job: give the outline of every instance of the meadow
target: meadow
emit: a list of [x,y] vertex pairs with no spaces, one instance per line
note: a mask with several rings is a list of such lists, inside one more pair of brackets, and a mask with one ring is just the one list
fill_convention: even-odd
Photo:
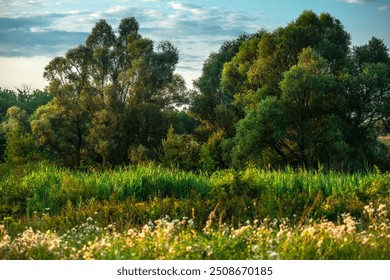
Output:
[[390,174],[374,171],[349,174],[326,170],[295,170],[291,168],[280,170],[264,170],[249,166],[241,171],[230,169],[210,173],[194,173],[160,167],[156,164],[127,166],[109,170],[105,169],[72,170],[44,164],[31,164],[18,167],[0,165],[0,259],[390,259],[390,226],[388,209],[390,205]]

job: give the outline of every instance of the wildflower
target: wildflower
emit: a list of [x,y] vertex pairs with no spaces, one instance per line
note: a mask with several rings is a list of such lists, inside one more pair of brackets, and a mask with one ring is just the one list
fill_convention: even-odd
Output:
[[247,231],[251,229],[251,226],[249,225],[245,226],[243,226],[240,228],[236,230],[234,230],[233,235],[233,237],[239,237],[244,234],[248,232]]
[[155,225],[151,220],[150,222],[149,220],[148,225],[150,228],[154,228],[155,226]]
[[316,231],[315,227],[311,226],[306,228],[302,231],[302,235],[305,235],[306,234],[312,237],[313,236],[315,235]]
[[207,256],[209,257],[213,254],[213,250],[211,246],[209,244],[206,248]]
[[268,251],[269,257],[270,259],[279,260],[280,258],[279,254],[276,252],[272,251]]
[[370,204],[365,206],[364,207],[364,213],[365,213],[370,217],[372,216],[375,210],[373,206],[373,204],[371,201]]
[[93,218],[92,217],[88,217],[87,220],[88,223],[92,223],[93,222]]
[[255,244],[257,245],[252,245],[251,247],[251,251],[255,253],[259,251],[260,250],[259,245]]
[[343,216],[343,221],[346,227],[346,232],[349,234],[351,234],[355,232],[356,228],[356,223],[354,219],[349,215],[351,214],[347,214]]
[[387,215],[387,208],[385,204],[381,204],[380,206],[379,204],[378,211],[378,217],[383,217],[384,219]]

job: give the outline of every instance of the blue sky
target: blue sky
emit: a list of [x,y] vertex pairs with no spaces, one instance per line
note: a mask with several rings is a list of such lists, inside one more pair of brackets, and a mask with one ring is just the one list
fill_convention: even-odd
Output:
[[95,23],[103,17],[115,28],[123,17],[133,16],[139,21],[141,34],[156,41],[171,40],[180,51],[180,62],[175,71],[184,76],[189,86],[200,74],[203,62],[212,51],[217,51],[224,41],[235,38],[244,32],[251,33],[263,28],[271,31],[296,19],[303,10],[312,10],[318,14],[326,11],[341,21],[346,29],[351,35],[353,45],[364,45],[373,36],[383,39],[388,47],[390,44],[390,0],[243,0],[237,1],[209,0],[177,1],[163,0],[118,0],[114,1],[82,0],[32,0],[28,1],[14,0],[0,0],[0,87],[14,89],[24,84],[30,85],[34,88],[43,88],[47,83],[42,77],[44,66],[55,56],[63,55],[66,50],[84,42]]

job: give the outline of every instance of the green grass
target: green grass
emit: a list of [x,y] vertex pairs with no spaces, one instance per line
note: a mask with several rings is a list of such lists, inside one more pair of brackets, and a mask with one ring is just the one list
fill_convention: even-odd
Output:
[[[76,171],[43,164],[14,168],[0,166],[0,170],[6,170],[0,177],[0,222],[2,226],[0,237],[0,258],[10,259],[17,258],[57,259],[88,258],[150,259],[159,258],[183,259],[254,258],[265,259],[275,257],[286,259],[355,259],[388,258],[390,233],[389,214],[386,209],[390,206],[390,174],[377,172],[346,174],[331,171],[285,170],[268,171],[250,167],[242,171],[222,170],[209,175],[192,173],[161,168],[157,165],[124,167],[113,170],[102,170]],[[148,240],[153,244],[165,244],[160,251],[141,246]],[[345,218],[347,212],[356,227],[350,232],[344,231],[352,222]],[[30,237],[40,244],[30,248],[27,241]],[[148,232],[149,236],[142,233],[148,223],[151,228]],[[160,235],[159,231],[166,232],[172,230],[169,237]],[[112,243],[113,252],[106,248],[105,243]],[[134,244],[131,253],[127,253],[129,244]],[[47,250],[56,243],[61,248]],[[241,236],[236,233],[247,231],[249,235]],[[25,254],[17,254],[20,247]],[[342,229],[341,238],[336,233]],[[367,209],[374,209],[369,214]]]

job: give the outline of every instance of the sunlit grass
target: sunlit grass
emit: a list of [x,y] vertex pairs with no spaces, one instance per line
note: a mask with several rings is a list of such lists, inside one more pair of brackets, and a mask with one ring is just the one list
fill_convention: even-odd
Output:
[[96,226],[92,217],[88,217],[86,222],[70,229],[65,233],[60,235],[52,231],[42,232],[28,228],[13,238],[9,236],[4,226],[0,226],[0,258],[5,259],[185,259],[390,259],[390,224],[386,206],[382,203],[376,207],[372,204],[365,206],[363,213],[366,219],[365,223],[348,214],[344,214],[337,223],[326,220],[315,221],[310,219],[300,226],[292,225],[289,219],[273,220],[268,219],[251,221],[237,228],[223,224],[216,223],[213,219],[214,215],[210,215],[210,219],[204,228],[200,230],[193,229],[194,221],[186,217],[172,220],[168,217],[152,221],[139,228],[130,228],[119,231],[114,224],[101,228]]
[[112,170],[99,170],[77,171],[43,164],[22,169],[8,170],[0,182],[0,258],[9,259],[226,259],[389,259],[389,235],[390,173],[373,172],[346,174],[329,171],[287,169],[270,171],[249,167],[241,171],[225,170],[209,174],[197,174],[161,168],[157,165],[125,167]]

